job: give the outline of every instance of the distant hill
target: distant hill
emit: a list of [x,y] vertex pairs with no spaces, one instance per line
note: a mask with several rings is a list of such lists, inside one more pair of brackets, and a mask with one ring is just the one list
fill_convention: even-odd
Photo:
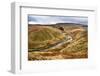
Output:
[[71,25],[82,26],[88,26],[86,25],[74,23],[58,23],[55,25],[65,25],[70,26]]
[[50,25],[54,26],[56,25],[60,26],[58,25],[64,26],[62,25],[70,26],[74,25],[75,26],[80,26],[87,27],[87,25],[74,23],[57,23],[55,24],[44,24],[46,25],[42,24],[27,24],[31,26],[31,25],[35,25],[40,26],[38,25],[48,26],[52,26]]

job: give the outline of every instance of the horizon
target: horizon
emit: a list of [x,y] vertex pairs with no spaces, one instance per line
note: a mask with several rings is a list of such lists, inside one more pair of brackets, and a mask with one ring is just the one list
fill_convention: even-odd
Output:
[[69,23],[78,24],[87,25],[88,27],[88,17],[83,17],[79,16],[75,17],[77,16],[47,16],[33,15],[28,15],[28,24],[35,24],[48,25],[56,24],[61,23]]

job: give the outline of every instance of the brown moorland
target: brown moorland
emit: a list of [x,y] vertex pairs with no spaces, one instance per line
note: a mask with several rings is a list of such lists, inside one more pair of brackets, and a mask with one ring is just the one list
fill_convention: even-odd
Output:
[[28,28],[28,60],[47,60],[64,59],[73,59],[88,58],[88,31],[87,29],[88,27],[84,25],[78,24],[67,23],[63,24],[59,23],[60,24],[44,25],[35,24],[31,25],[29,23]]

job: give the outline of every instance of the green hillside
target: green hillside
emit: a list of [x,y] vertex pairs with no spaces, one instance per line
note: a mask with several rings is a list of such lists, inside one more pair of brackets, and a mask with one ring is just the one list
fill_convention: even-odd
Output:
[[35,29],[39,29],[34,31],[34,30],[32,32],[32,30],[27,34],[29,34],[28,39],[28,43],[29,41],[28,46],[29,44],[29,49],[33,49],[34,51],[34,49],[39,50],[40,49],[49,47],[56,43],[60,42],[60,41],[64,40],[65,36],[66,35],[62,34],[62,32],[58,29],[47,26],[45,27],[41,26],[41,28],[35,27],[34,25],[34,29]]

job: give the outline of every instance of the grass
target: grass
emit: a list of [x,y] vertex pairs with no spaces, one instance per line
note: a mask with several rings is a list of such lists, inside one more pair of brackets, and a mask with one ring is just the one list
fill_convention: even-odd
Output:
[[[47,46],[52,46],[50,45],[57,43],[60,39],[60,41],[64,39],[64,35],[62,34],[60,30],[49,27],[41,27],[42,29],[38,31],[33,31],[32,33],[32,31],[27,34],[29,34],[28,39],[29,44],[28,44],[30,49],[36,48],[35,49],[41,48],[45,48]],[[35,28],[35,27],[34,26],[34,28]]]
[[[88,39],[86,27],[85,30],[83,27],[79,26],[77,26],[77,27],[73,25],[74,26],[63,26],[64,30],[64,31],[61,32],[61,29],[60,31],[56,25],[56,30],[55,27],[50,26],[50,30],[47,26],[44,30],[45,25],[44,27],[43,25],[43,29],[42,27],[40,30],[40,27],[35,28],[36,32],[35,30],[35,32],[32,32],[33,28],[29,28],[29,36],[30,34],[29,43],[29,49],[31,48],[35,48],[35,51],[29,51],[28,49],[28,60],[48,60],[63,59],[73,59],[88,58],[88,42],[87,38]],[[52,49],[48,49],[45,51],[43,50],[49,47],[54,45],[55,44],[59,41],[62,41],[64,38],[63,32],[64,33],[67,35],[69,35],[74,39],[71,41],[72,42],[66,43],[58,47]],[[39,29],[39,30],[38,32],[36,29]],[[53,32],[52,30],[53,27]],[[31,29],[31,33],[30,31]]]
[[63,59],[70,59],[83,58],[87,58],[88,57],[87,52],[88,51],[75,52],[58,52],[52,51],[54,52],[28,52],[28,59],[31,60],[50,60]]

